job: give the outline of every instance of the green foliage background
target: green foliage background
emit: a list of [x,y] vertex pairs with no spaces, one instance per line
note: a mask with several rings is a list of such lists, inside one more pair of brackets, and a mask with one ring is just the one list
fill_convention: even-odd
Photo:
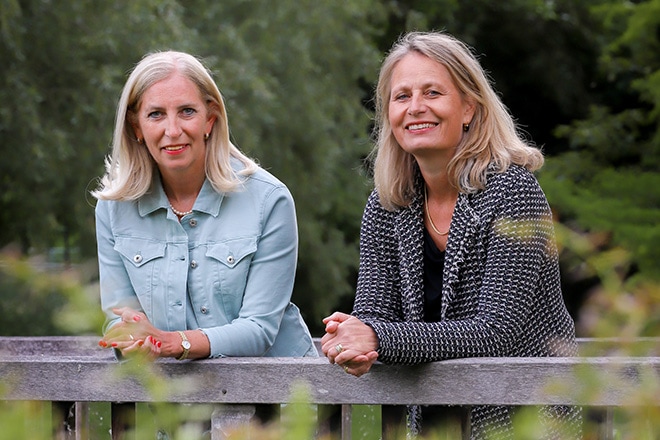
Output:
[[[316,335],[321,330],[320,319],[335,309],[350,310],[358,262],[357,246],[361,213],[371,185],[363,161],[371,148],[370,135],[373,88],[381,58],[397,36],[408,30],[444,29],[473,45],[506,103],[530,138],[542,146],[549,160],[539,176],[560,224],[596,243],[599,250],[626,249],[627,263],[611,268],[631,282],[657,281],[660,243],[660,126],[660,35],[660,0],[621,1],[617,0],[513,0],[501,3],[484,0],[345,0],[222,0],[141,0],[110,2],[67,0],[0,0],[0,248],[15,248],[21,261],[62,248],[64,263],[82,263],[95,256],[93,202],[88,190],[94,188],[110,143],[116,103],[128,70],[147,52],[172,48],[193,53],[205,59],[226,99],[233,140],[289,186],[297,203],[300,237],[300,257],[294,297]],[[26,280],[42,278],[40,271],[25,279],[11,262],[0,266],[0,305],[13,312],[13,320],[0,321],[0,334],[31,334],[37,314],[44,322],[38,331],[50,334],[100,331],[93,322],[67,330],[44,321],[62,319],[62,297],[43,295],[38,298]],[[568,246],[562,254],[565,296],[575,318],[599,280]],[[85,283],[93,282],[93,268],[77,266]],[[32,308],[19,307],[28,298]]]

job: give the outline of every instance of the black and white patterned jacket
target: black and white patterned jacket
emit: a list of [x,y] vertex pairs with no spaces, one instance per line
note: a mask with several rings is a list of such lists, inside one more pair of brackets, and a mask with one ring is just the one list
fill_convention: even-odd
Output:
[[[415,199],[409,206],[390,212],[382,208],[376,190],[370,195],[362,218],[358,285],[353,314],[373,328],[379,340],[379,361],[386,363],[413,364],[454,358],[475,357],[571,356],[576,354],[574,323],[567,311],[561,293],[558,259],[551,212],[545,196],[533,174],[520,166],[511,166],[505,173],[489,173],[485,190],[470,195],[460,194],[453,213],[444,263],[441,322],[424,323],[423,262],[423,179],[418,174]],[[474,407],[471,413],[472,438],[481,438],[487,426],[499,432],[498,438],[510,438],[510,409],[503,407]],[[579,410],[565,409],[563,417],[578,424],[580,417]]]

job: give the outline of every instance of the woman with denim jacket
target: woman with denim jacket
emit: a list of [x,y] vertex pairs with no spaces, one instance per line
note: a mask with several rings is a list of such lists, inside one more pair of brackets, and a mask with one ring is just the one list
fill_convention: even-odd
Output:
[[208,71],[198,59],[186,53],[168,51],[147,55],[132,71],[125,85],[118,105],[112,150],[100,186],[93,194],[97,198],[96,221],[102,307],[108,318],[99,346],[114,348],[120,357],[141,353],[151,358],[173,357],[179,360],[226,356],[317,356],[312,339],[297,307],[290,302],[296,269],[298,238],[294,202],[286,186],[238,150],[230,141],[226,111],[221,94]]

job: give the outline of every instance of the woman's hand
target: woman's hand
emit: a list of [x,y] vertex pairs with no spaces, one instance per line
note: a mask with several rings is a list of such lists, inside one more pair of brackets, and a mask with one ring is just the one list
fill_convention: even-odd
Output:
[[326,327],[326,333],[321,340],[323,352],[331,363],[341,364],[345,371],[358,377],[368,372],[378,356],[377,349],[378,341],[375,333],[372,328],[362,322],[357,318],[341,312],[336,312],[322,320]]
[[115,348],[121,351],[123,356],[130,357],[137,355],[141,355],[153,360],[160,356],[162,343],[157,337],[161,332],[151,324],[144,313],[135,310],[127,307],[114,308],[112,312],[121,317],[121,321],[112,327],[99,342],[99,346]]

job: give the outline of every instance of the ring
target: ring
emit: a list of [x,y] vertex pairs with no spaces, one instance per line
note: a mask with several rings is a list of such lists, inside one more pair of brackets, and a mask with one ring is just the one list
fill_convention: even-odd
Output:
[[341,353],[343,350],[343,346],[341,344],[337,344],[335,347],[335,348],[337,352],[337,353]]
[[347,365],[344,365],[343,368],[346,373],[348,373],[348,369],[349,369]]
[[133,342],[134,338],[132,334],[129,334],[129,337]]

